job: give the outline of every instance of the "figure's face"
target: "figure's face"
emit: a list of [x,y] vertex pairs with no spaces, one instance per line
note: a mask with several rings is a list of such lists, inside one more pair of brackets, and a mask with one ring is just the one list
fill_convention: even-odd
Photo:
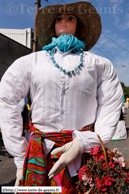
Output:
[[65,35],[72,34],[74,36],[76,31],[77,23],[77,19],[75,15],[74,14],[70,14],[70,13],[65,12],[61,14],[60,14],[56,17],[55,24],[55,28],[56,36],[58,37],[63,34],[67,34]]

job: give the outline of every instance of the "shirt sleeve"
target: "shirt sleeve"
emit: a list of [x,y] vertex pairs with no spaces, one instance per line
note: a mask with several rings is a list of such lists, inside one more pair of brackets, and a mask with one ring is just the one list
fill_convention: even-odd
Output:
[[98,107],[97,108],[95,125],[94,132],[86,131],[87,132],[74,131],[73,134],[73,138],[77,137],[79,139],[81,146],[81,153],[86,152],[91,152],[91,149],[96,146],[100,146],[100,142],[97,135],[99,135],[104,144],[107,144],[111,139],[115,131],[120,115],[120,113],[122,105],[123,95],[123,91],[117,75],[115,70],[113,66],[109,60],[106,60],[101,71],[98,75],[97,100]]
[[23,167],[24,157],[26,153],[27,149],[27,143],[26,139],[22,136],[23,128],[23,123],[21,113],[21,108],[22,107],[18,106],[18,102],[28,94],[29,90],[29,82],[27,78],[26,73],[24,69],[25,65],[28,65],[26,60],[28,59],[26,57],[22,57],[14,62],[8,69],[3,76],[0,85],[0,110],[1,126],[2,134],[5,146],[7,150],[14,158],[15,163],[18,169]]

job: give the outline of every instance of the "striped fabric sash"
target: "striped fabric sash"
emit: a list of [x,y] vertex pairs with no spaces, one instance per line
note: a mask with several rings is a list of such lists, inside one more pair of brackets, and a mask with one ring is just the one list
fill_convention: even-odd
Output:
[[[47,174],[47,170],[45,158],[44,156],[43,139],[46,138],[55,142],[55,147],[59,147],[64,145],[69,142],[73,140],[72,137],[72,135],[73,131],[64,131],[56,132],[44,133],[40,131],[31,124],[30,123],[30,128],[28,128],[29,133],[30,131],[31,136],[28,147],[27,152],[25,158],[23,169],[23,174],[22,179],[21,186],[46,186]],[[94,124],[92,124],[90,125],[85,127],[80,130],[81,131],[86,131],[88,130],[93,131],[94,129]],[[61,154],[58,154],[53,156],[54,158],[58,158]]]

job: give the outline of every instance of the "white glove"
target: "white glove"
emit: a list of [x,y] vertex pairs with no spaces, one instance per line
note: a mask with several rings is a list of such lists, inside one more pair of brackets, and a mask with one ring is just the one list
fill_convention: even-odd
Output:
[[23,169],[17,169],[16,175],[16,179],[15,186],[20,186],[20,181],[21,183],[22,177]]
[[62,154],[59,159],[54,165],[50,171],[48,175],[49,177],[49,179],[57,175],[61,171],[72,161],[78,156],[76,155],[79,155],[81,151],[81,146],[79,141],[76,137],[74,140],[70,142],[59,148],[54,149],[51,153],[51,155],[58,154],[58,153],[62,153]]

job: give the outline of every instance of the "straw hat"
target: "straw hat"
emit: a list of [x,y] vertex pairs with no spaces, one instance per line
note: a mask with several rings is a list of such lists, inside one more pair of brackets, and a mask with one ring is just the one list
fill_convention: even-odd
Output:
[[85,50],[90,50],[95,44],[99,38],[101,33],[101,21],[100,17],[98,13],[92,4],[88,2],[84,1],[80,1],[78,2],[67,4],[59,4],[47,6],[40,9],[37,15],[35,25],[36,34],[40,43],[42,47],[51,43],[52,39],[50,31],[51,27],[55,20],[55,19],[59,13],[65,12],[69,12],[75,14],[86,27],[88,26],[88,32],[83,40],[85,44]]

